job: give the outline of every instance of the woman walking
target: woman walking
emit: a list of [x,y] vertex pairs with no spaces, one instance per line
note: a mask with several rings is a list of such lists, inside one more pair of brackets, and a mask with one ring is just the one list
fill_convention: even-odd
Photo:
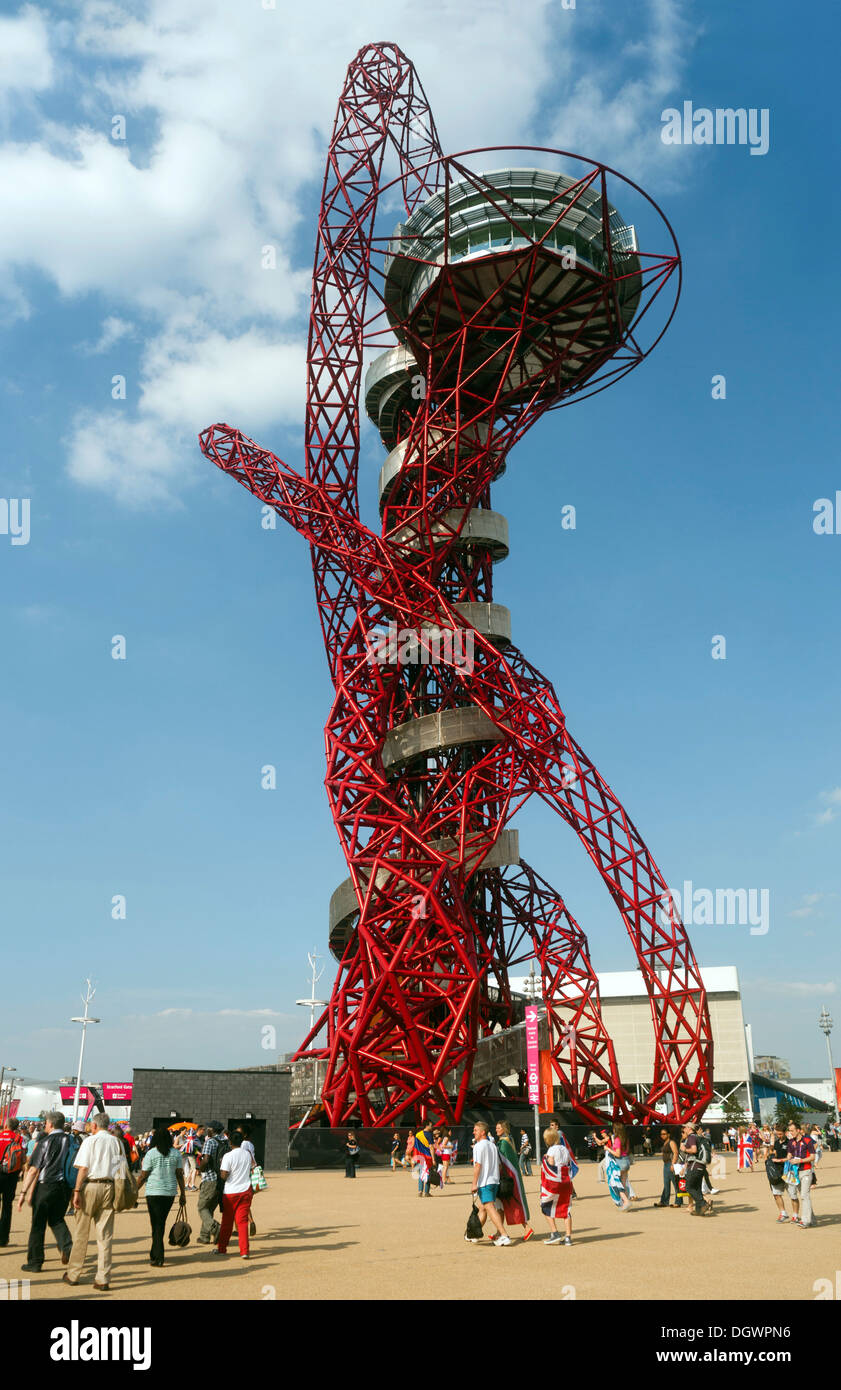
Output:
[[155,1267],[164,1267],[164,1236],[166,1220],[177,1191],[182,1203],[186,1202],[182,1155],[180,1150],[174,1147],[171,1133],[163,1126],[154,1131],[151,1145],[144,1156],[138,1180],[138,1192],[146,1183],[146,1198],[151,1227],[152,1239],[149,1257],[150,1264]]
[[664,1126],[660,1132],[663,1175],[663,1186],[659,1203],[655,1203],[655,1207],[669,1208],[672,1188],[675,1194],[675,1207],[683,1207],[683,1198],[678,1186],[678,1176],[674,1170],[675,1166],[679,1161],[678,1156],[679,1152],[678,1145],[668,1128]]
[[524,1229],[523,1241],[528,1241],[534,1233],[530,1223],[528,1206],[517,1154],[511,1135],[509,1124],[505,1121],[499,1121],[496,1126],[500,1164],[501,1192],[507,1176],[514,1189],[509,1197],[501,1196],[504,1215],[504,1223],[508,1228],[512,1225],[522,1225]]
[[627,1174],[630,1164],[627,1139],[627,1133],[623,1124],[619,1122],[614,1126],[614,1136],[596,1141],[604,1145],[605,1155],[605,1175],[609,1193],[615,1204],[622,1210],[630,1210],[631,1204],[627,1183]]
[[253,1194],[251,1174],[254,1163],[251,1153],[243,1147],[244,1136],[241,1130],[234,1129],[229,1133],[230,1150],[223,1155],[220,1165],[220,1173],[224,1181],[221,1222],[217,1243],[213,1253],[223,1255],[227,1253],[227,1248],[234,1224],[236,1222],[240,1257],[249,1259],[249,1227],[250,1211]]
[[182,1151],[184,1162],[185,1180],[187,1191],[197,1191],[196,1176],[197,1171],[196,1158],[198,1143],[194,1129],[187,1132],[182,1145]]
[[[571,1169],[573,1165],[572,1155],[562,1142],[562,1136],[556,1128],[550,1127],[543,1132],[543,1138],[548,1150],[542,1159],[540,1203],[542,1212],[549,1223],[551,1231],[545,1243],[571,1245],[572,1225],[570,1210],[572,1192]],[[565,1233],[562,1238],[556,1224],[559,1218],[565,1222]]]
[[444,1129],[440,1141],[440,1151],[441,1163],[440,1167],[441,1185],[442,1191],[444,1185],[452,1182],[448,1175],[453,1156],[453,1146],[451,1134],[448,1129]]
[[753,1142],[752,1137],[748,1131],[743,1126],[739,1128],[738,1136],[738,1171],[753,1171]]

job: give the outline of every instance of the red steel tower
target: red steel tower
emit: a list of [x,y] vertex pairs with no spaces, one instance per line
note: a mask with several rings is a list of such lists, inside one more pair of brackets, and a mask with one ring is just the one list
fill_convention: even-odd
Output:
[[[319,217],[309,335],[305,473],[299,474],[231,427],[219,423],[200,435],[203,453],[291,523],[310,543],[318,611],[336,696],[326,724],[327,793],[350,873],[330,900],[330,947],[340,966],[329,1005],[296,1054],[325,1062],[323,1101],[332,1124],[392,1125],[407,1111],[457,1120],[471,1092],[471,1066],[479,1040],[515,1020],[510,977],[536,959],[541,974],[554,1072],[570,1104],[585,1117],[686,1119],[700,1114],[711,1098],[712,1035],[701,974],[663,878],[623,806],[569,732],[554,689],[513,643],[510,612],[493,598],[493,569],[508,553],[508,523],[491,505],[491,489],[516,441],[546,411],[602,389],[641,362],[669,325],[679,289],[680,263],[671,227],[644,192],[602,164],[545,149],[506,162],[498,150],[443,156],[427,101],[411,64],[393,43],[361,49],[348,71],[331,140]],[[585,936],[557,891],[521,859],[512,815],[535,794],[576,832],[625,923],[650,1000],[655,1042],[652,1083],[641,1100],[622,1087]],[[379,477],[380,534],[359,519],[360,394],[387,452]],[[644,210],[646,245],[613,204],[614,189]],[[382,205],[399,196],[405,211],[397,228],[381,231]],[[363,379],[364,357],[379,348]]]

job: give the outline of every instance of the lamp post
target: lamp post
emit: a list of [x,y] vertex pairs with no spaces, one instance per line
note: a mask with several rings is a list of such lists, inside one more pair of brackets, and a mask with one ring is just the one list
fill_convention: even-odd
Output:
[[5,1124],[5,1107],[3,1097],[3,1080],[6,1073],[16,1072],[16,1067],[2,1065],[0,1068],[0,1123]]
[[96,991],[90,979],[86,980],[86,994],[82,998],[85,1008],[84,1016],[73,1018],[69,1021],[82,1024],[81,1045],[77,1072],[72,1121],[77,1119],[78,1115],[83,1063],[87,1026],[92,1023],[99,1023],[101,1019],[88,1016],[89,1005]]
[[[324,965],[319,972],[317,968],[319,957],[314,950],[312,953],[308,953],[308,959],[311,969],[311,990],[310,997],[295,1000],[297,1006],[308,1007],[310,1011],[310,1033],[314,1026],[315,1008],[320,1007],[325,1007],[329,1001],[315,998],[315,985],[324,973]],[[313,1104],[317,1103],[319,1096],[319,1062],[316,1058],[314,1062],[313,1085]]]
[[837,1088],[830,1041],[830,1034],[834,1025],[832,1017],[825,1005],[820,1012],[819,1025],[825,1036],[829,1067],[830,1083],[833,1088],[835,1118],[836,1126],[839,1122],[838,1088]]
[[[0,1123],[5,1127],[6,1119],[6,1104],[3,1092],[3,1079],[5,1075],[16,1071],[16,1067],[2,1065],[0,1068]],[[11,1101],[11,1090],[14,1083],[10,1082],[8,1085],[9,1093],[9,1101]]]

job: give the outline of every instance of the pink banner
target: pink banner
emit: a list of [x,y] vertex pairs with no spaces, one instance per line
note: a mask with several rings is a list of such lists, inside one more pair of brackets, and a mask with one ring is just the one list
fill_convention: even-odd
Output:
[[122,1103],[127,1104],[131,1103],[132,1097],[132,1082],[119,1082],[117,1083],[103,1083],[102,1088],[104,1102]]
[[534,1005],[526,1005],[525,1012],[527,1055],[527,1070],[528,1100],[530,1104],[539,1105],[541,1099],[538,1036],[538,1007]]

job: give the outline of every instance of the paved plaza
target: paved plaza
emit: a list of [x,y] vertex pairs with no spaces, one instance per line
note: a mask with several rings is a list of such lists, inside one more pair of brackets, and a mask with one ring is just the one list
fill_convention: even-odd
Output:
[[[511,1248],[465,1244],[464,1228],[470,1205],[470,1167],[460,1164],[445,1192],[421,1199],[408,1172],[364,1167],[353,1182],[340,1171],[304,1171],[269,1175],[270,1188],[256,1197],[252,1210],[259,1229],[248,1262],[237,1257],[235,1237],[225,1258],[196,1243],[195,1194],[188,1194],[193,1237],[186,1250],[167,1249],[167,1264],[160,1270],[148,1265],[149,1225],[144,1200],[135,1211],[117,1216],[112,1284],[108,1294],[94,1291],[91,1249],[82,1282],[73,1290],[61,1282],[62,1268],[49,1232],[43,1273],[31,1276],[29,1296],[81,1303],[124,1300],[419,1299],[593,1299],[702,1301],[708,1299],[814,1300],[817,1280],[836,1281],[841,1245],[841,1154],[826,1153],[812,1200],[820,1225],[809,1231],[777,1223],[764,1169],[741,1175],[729,1155],[715,1159],[725,1173],[717,1177],[716,1217],[695,1219],[684,1210],[655,1210],[661,1184],[660,1160],[636,1160],[629,1175],[639,1199],[626,1215],[613,1206],[592,1162],[584,1162],[575,1185],[580,1199],[573,1203],[574,1246],[542,1246],[547,1227],[538,1210],[536,1175],[525,1180],[536,1235],[525,1245],[515,1229]],[[9,1247],[0,1253],[0,1279],[20,1279],[30,1215],[26,1210],[14,1217]]]

